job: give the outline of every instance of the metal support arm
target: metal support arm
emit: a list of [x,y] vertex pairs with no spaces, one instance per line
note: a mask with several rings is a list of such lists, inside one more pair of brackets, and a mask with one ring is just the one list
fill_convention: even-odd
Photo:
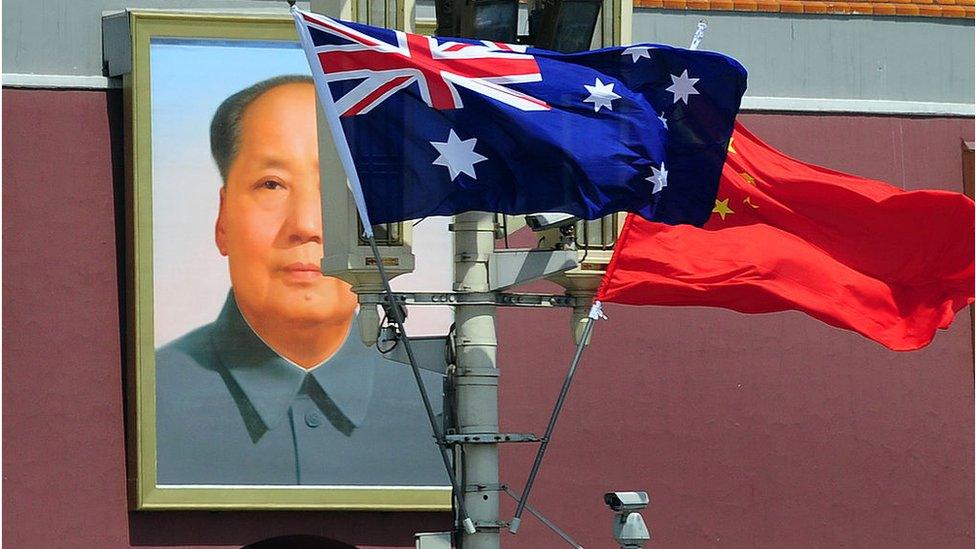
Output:
[[[549,294],[486,292],[402,292],[393,294],[394,298],[399,302],[406,305],[443,305],[462,306],[466,305],[477,306],[489,305],[494,306],[529,307],[539,307],[543,308],[584,306],[588,308],[592,301],[590,297],[577,297],[565,295]],[[380,305],[385,302],[386,298],[384,294],[374,293],[359,293],[360,305]]]

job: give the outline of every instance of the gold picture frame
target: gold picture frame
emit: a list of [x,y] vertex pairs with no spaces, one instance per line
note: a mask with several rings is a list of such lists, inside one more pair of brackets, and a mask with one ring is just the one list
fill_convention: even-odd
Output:
[[144,10],[131,10],[122,15],[127,18],[131,51],[131,68],[123,77],[126,155],[127,293],[127,366],[128,476],[131,507],[136,510],[196,509],[219,510],[285,510],[450,511],[451,491],[448,482],[432,485],[313,485],[161,484],[157,481],[157,385],[155,355],[158,346],[154,312],[154,226],[153,180],[154,174],[153,89],[161,89],[151,73],[151,46],[161,40],[248,41],[288,44],[297,41],[293,20],[283,9],[282,15],[203,13],[180,13]]

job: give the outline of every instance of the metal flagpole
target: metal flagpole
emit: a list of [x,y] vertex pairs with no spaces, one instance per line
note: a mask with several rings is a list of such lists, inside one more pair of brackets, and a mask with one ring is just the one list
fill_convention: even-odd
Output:
[[302,47],[308,60],[315,85],[328,124],[335,142],[337,152],[341,163],[349,180],[349,187],[364,227],[365,236],[372,237],[373,233],[361,185],[346,137],[343,131],[335,103],[330,91],[322,69],[314,52],[314,47],[305,24],[302,20],[302,11],[292,4],[290,11],[293,16]]
[[[460,537],[459,545],[467,549],[498,549],[500,544],[499,499],[499,443],[490,440],[498,440],[498,383],[500,371],[497,366],[497,336],[495,326],[496,306],[482,299],[475,303],[460,299],[455,308],[455,369],[453,377],[456,403],[455,427],[460,435],[483,435],[481,442],[465,441],[460,444],[460,467],[465,503],[478,532]],[[466,296],[491,295],[488,262],[494,248],[495,215],[487,212],[468,212],[456,215],[450,229],[454,232],[454,291]]]
[[[530,505],[526,503],[525,508],[531,514],[575,549],[585,549],[567,533],[561,529],[554,523],[548,519]],[[516,502],[520,501],[518,497],[508,486],[502,485],[502,489]]]
[[319,97],[342,163],[348,176],[351,190],[364,228],[364,232],[370,244],[383,285],[390,312],[401,334],[410,365],[415,379],[451,484],[458,511],[464,530],[470,534],[474,534],[476,529],[465,508],[464,495],[454,473],[443,432],[438,425],[408,337],[405,330],[403,312],[392,291],[379,249],[376,243],[359,179],[346,138],[341,126],[335,104],[321,68],[316,68],[317,59],[314,54],[314,49],[299,10],[292,4],[290,11],[295,21],[297,31],[308,60]]
[[396,302],[374,237],[371,233],[368,238],[383,284],[390,311],[402,337],[406,353],[434,434],[453,489],[463,527],[467,533],[474,534],[476,530],[473,522],[468,515],[463,502],[464,497],[456,478],[451,462],[443,432],[438,425],[411,346],[409,338],[406,333],[404,325],[403,311],[400,304]]
[[697,27],[692,39],[689,49],[694,50],[698,49],[706,31],[708,27],[705,19],[702,19],[698,22]]
[[602,305],[600,301],[595,301],[589,313],[589,319],[578,342],[574,357],[566,376],[563,385],[556,402],[546,430],[537,453],[522,494],[518,501],[517,509],[510,524],[509,531],[514,534],[518,531],[523,511],[527,505],[528,497],[540,467],[549,442],[553,433],[556,422],[569,390],[577,367],[584,349],[591,334],[596,320],[600,318],[606,318],[602,312]]

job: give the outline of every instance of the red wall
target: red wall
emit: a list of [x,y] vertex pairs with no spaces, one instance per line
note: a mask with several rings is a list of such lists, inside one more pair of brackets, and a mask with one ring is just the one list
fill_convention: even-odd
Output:
[[[601,505],[604,490],[645,489],[653,500],[645,515],[657,547],[696,547],[716,542],[736,546],[972,547],[973,541],[973,384],[972,325],[966,311],[926,349],[913,353],[892,353],[856,335],[827,327],[797,313],[745,316],[720,310],[610,307],[585,357],[531,501],[587,547],[612,547],[610,513]],[[411,547],[413,532],[447,529],[449,516],[431,513],[179,512],[135,513],[126,511],[120,301],[122,149],[120,97],[117,92],[3,90],[3,420],[3,536],[9,547],[232,547],[280,534],[315,533],[365,547]],[[972,120],[750,115],[742,118],[755,133],[794,156],[911,188],[961,189],[960,137],[973,141]],[[499,315],[503,429],[542,432],[571,353],[567,311],[502,310]],[[503,481],[519,489],[531,462],[533,446],[514,445],[503,450]],[[559,547],[561,541],[527,516],[518,536],[502,535],[506,547]]]

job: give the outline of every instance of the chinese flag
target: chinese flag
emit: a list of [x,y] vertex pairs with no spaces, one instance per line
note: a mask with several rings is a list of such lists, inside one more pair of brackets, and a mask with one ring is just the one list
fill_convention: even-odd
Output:
[[914,350],[929,344],[937,328],[947,328],[958,310],[974,302],[974,203],[963,194],[940,191],[903,191],[885,183],[840,173],[794,160],[769,147],[736,122],[712,215],[703,228],[657,224],[629,214],[596,300],[638,305],[686,305],[723,307],[748,314],[796,309],[831,325],[857,332],[894,350]]

